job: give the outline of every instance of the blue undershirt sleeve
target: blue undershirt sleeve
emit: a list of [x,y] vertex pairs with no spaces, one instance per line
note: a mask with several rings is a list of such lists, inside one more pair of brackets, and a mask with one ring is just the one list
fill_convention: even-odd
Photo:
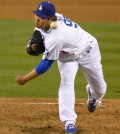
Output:
[[43,61],[42,59],[39,65],[37,65],[35,69],[38,74],[42,74],[46,72],[48,69],[49,71],[49,69],[52,65],[54,62],[54,60],[52,60],[44,59]]

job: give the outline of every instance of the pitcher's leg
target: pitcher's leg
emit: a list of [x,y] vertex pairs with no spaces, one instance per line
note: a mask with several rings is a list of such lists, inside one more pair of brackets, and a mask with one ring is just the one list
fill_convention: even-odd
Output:
[[61,77],[61,82],[59,90],[59,114],[61,122],[64,124],[69,121],[70,122],[74,122],[75,124],[77,116],[74,110],[75,101],[74,84],[75,77],[78,69],[78,65],[77,62],[68,62],[66,63],[58,62],[58,65]]
[[87,84],[86,88],[88,94],[88,97],[87,104],[89,112],[94,112],[96,109],[96,104],[98,103],[99,105],[103,104],[101,102],[101,100],[105,94],[106,92],[106,83],[103,76],[102,66],[101,65],[99,60],[98,58],[95,62],[95,65],[92,61],[91,66],[93,66],[92,70],[91,68],[84,68],[83,71],[84,69],[84,74],[88,82],[88,86]]
[[[90,87],[91,93],[94,99],[99,100],[105,95],[106,91],[106,83],[104,79],[102,67],[101,62],[101,58],[100,54],[99,56],[97,55],[95,59],[91,62],[88,64],[82,65],[81,67],[86,78]],[[96,52],[98,51],[99,53],[98,49]]]

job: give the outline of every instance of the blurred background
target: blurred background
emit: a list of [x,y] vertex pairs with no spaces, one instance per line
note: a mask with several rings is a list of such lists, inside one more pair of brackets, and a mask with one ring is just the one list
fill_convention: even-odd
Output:
[[[83,21],[120,21],[120,0],[68,0],[70,1],[64,0],[49,0],[56,6],[57,12],[58,12],[63,14],[69,18],[74,19],[72,20]],[[37,8],[38,4],[39,3],[43,1],[39,0],[4,0],[0,0],[0,18],[9,18],[16,19],[14,18],[21,19],[32,19],[33,15],[31,12]]]
[[[34,16],[32,11],[36,9],[41,0],[0,0],[0,61],[0,97],[40,97],[49,98],[58,97],[58,90],[60,82],[60,77],[56,62],[50,70],[45,74],[31,81],[24,86],[20,86],[15,83],[15,77],[19,74],[24,74],[28,72],[34,68],[41,60],[41,56],[37,57],[30,56],[26,53],[25,48],[28,40],[33,32],[34,28],[34,19],[33,21]],[[120,37],[120,0],[68,0],[70,1],[64,0],[50,0],[56,7],[57,12],[62,14],[72,20],[74,20],[85,30],[90,33],[98,39],[99,44],[102,56],[102,62],[105,79],[107,83],[108,87],[107,93],[104,98],[120,98]],[[85,88],[87,83],[83,75],[81,69],[77,74],[75,84],[76,98],[87,98],[87,96]]]

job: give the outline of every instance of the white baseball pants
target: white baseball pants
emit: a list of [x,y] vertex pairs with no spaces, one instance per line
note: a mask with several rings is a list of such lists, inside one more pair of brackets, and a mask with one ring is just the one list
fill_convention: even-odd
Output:
[[71,121],[76,122],[77,115],[76,114],[74,110],[75,102],[74,83],[75,77],[77,72],[79,68],[81,68],[84,74],[87,81],[91,88],[92,95],[96,100],[100,100],[105,95],[106,89],[106,83],[104,79],[101,62],[101,57],[97,41],[93,41],[95,42],[90,43],[90,45],[92,48],[89,53],[85,54],[83,57],[73,61],[65,62],[58,61],[58,64],[59,70],[61,77],[61,81],[59,89],[59,114],[61,122],[64,124],[68,121]]

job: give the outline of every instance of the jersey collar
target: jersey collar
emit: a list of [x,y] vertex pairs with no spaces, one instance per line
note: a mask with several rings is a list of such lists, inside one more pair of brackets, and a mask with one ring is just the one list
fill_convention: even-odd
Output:
[[44,33],[49,33],[53,30],[52,29],[51,27],[48,31],[45,31],[43,30]]

